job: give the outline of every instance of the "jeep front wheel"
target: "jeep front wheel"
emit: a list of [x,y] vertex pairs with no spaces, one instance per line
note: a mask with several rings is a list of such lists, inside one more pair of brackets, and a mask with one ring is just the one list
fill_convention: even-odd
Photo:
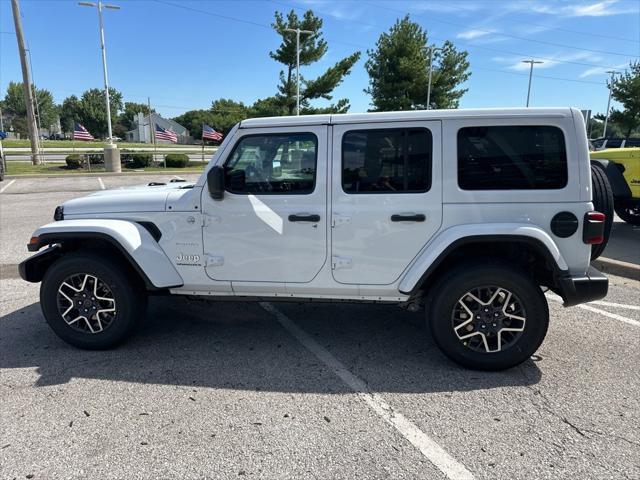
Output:
[[492,265],[486,264],[456,269],[443,277],[433,288],[433,295],[428,310],[428,321],[434,340],[445,355],[465,367],[482,370],[500,370],[516,366],[529,358],[538,349],[546,334],[549,316],[547,302],[539,286],[528,277],[518,271],[507,266]]
[[113,347],[125,340],[144,317],[146,306],[146,293],[139,283],[132,280],[125,267],[115,262],[108,262],[102,257],[92,253],[69,253],[53,264],[46,273],[41,284],[40,295],[41,306],[46,320],[57,335],[69,344],[85,349],[105,349]]

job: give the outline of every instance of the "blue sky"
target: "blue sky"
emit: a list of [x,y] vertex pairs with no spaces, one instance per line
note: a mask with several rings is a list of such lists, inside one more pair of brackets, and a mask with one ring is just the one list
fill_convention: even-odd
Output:
[[[460,103],[463,108],[524,105],[526,97],[528,67],[520,61],[531,57],[545,62],[534,70],[531,106],[575,106],[601,112],[607,108],[606,69],[623,69],[640,55],[640,0],[568,1],[534,0],[444,0],[412,1],[254,0],[250,1],[112,0],[123,9],[104,12],[110,82],[128,101],[145,102],[148,95],[158,112],[170,118],[190,109],[210,107],[211,100],[222,97],[249,102],[274,94],[281,66],[267,55],[278,46],[279,36],[269,28],[275,11],[312,9],[324,19],[324,33],[330,49],[322,61],[303,69],[302,74],[310,79],[352,51],[361,50],[364,55],[334,95],[351,99],[352,112],[367,111],[371,100],[363,91],[369,82],[364,66],[367,48],[373,48],[379,34],[407,12],[429,32],[431,41],[438,44],[447,39],[469,52],[472,75],[466,86],[469,90]],[[35,84],[52,92],[59,103],[69,95],[103,85],[95,9],[78,6],[74,0],[21,0],[24,30],[32,55]],[[0,0],[0,86],[3,96],[9,81],[21,79],[10,0]]]

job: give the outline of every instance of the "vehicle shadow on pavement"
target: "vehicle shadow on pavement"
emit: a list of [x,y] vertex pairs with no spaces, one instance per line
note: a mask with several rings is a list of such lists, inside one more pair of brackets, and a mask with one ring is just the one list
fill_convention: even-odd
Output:
[[[341,393],[352,392],[327,367],[287,332],[272,315],[255,303],[227,302],[195,302],[173,297],[151,299],[147,318],[137,334],[121,347],[107,351],[83,351],[67,345],[52,332],[42,316],[38,302],[0,317],[0,369],[35,368],[39,376],[35,386],[64,384],[75,378],[199,387],[309,393]],[[461,391],[537,384],[542,372],[531,359],[519,367],[503,372],[494,373],[465,370],[448,361],[435,346],[426,328],[417,324],[424,315],[406,312],[395,306],[342,304],[273,304],[368,384],[372,391],[410,393]]]

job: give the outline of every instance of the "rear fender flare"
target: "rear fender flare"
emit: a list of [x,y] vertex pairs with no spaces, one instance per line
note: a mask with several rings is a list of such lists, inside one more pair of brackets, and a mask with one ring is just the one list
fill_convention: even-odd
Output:
[[398,289],[402,294],[410,294],[426,280],[429,276],[446,257],[458,247],[466,243],[475,242],[510,241],[519,242],[525,242],[531,245],[546,257],[553,265],[556,274],[568,270],[567,263],[552,238],[543,230],[529,224],[467,224],[448,228],[436,236],[423,250],[414,261],[400,282]]
[[611,186],[614,197],[617,200],[630,198],[633,196],[630,188],[624,177],[623,173],[615,162],[610,161],[606,159],[591,159],[591,164],[600,168],[604,171]]
[[32,241],[28,244],[29,251],[37,251],[45,245],[52,245],[81,240],[99,239],[107,242],[121,252],[131,265],[141,276],[150,287],[158,289],[175,288],[183,285],[183,279],[158,243],[144,226],[137,223],[124,220],[94,219],[79,219],[77,220],[63,220],[45,225],[37,229],[32,236]]

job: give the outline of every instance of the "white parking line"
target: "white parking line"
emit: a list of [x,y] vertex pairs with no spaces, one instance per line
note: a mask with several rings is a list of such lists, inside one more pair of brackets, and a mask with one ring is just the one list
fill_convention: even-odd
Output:
[[336,358],[285,315],[269,303],[261,302],[261,307],[276,317],[279,323],[306,348],[310,351],[319,359],[348,386],[376,413],[384,420],[392,426],[415,447],[437,468],[448,478],[452,480],[470,480],[474,478],[472,473],[413,423],[392,407],[378,394],[370,390],[364,381],[352,373]]
[[98,176],[98,181],[100,185],[100,188],[103,190],[105,190],[105,186],[102,179],[99,177]]
[[[576,305],[579,308],[611,318],[631,325],[636,327],[640,327],[640,321],[639,321],[600,309],[599,309],[587,304]],[[558,303],[564,303],[561,297],[555,294],[550,293],[546,293],[547,298],[554,301]]]
[[625,304],[603,301],[593,301],[595,302],[590,302],[591,304],[619,308],[633,310],[640,311],[640,306]]
[[7,184],[0,188],[0,193],[2,193],[8,189],[16,180],[14,179],[10,181]]
[[578,305],[580,308],[612,318],[629,324],[640,328],[640,321],[632,319],[613,313],[608,312],[588,305]]

